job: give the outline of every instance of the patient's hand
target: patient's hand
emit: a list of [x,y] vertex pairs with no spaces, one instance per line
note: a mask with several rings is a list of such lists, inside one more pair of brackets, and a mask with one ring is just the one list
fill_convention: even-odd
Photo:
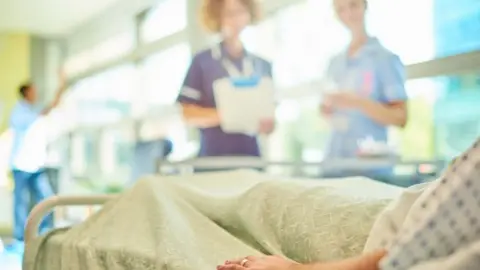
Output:
[[216,267],[219,270],[296,270],[295,266],[300,266],[300,264],[290,260],[283,258],[279,256],[266,256],[262,257],[248,256],[249,257],[226,261],[224,265]]
[[381,259],[386,255],[386,251],[380,250],[382,251],[377,251],[369,253],[356,257],[335,262],[328,263],[315,265],[310,268],[303,268],[300,270],[379,270],[378,265]]
[[[218,270],[378,270],[378,262],[384,257],[386,253],[385,251],[377,251],[371,253],[365,254],[358,257],[343,260],[335,262],[325,263],[320,263],[309,265],[302,265],[284,258],[276,256],[256,257],[250,256],[245,258],[228,261],[222,266],[217,267]],[[242,266],[242,262],[245,264]]]

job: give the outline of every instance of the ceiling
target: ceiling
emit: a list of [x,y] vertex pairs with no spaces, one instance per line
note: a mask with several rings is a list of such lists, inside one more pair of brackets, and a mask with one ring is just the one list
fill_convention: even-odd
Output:
[[75,28],[98,14],[119,0],[0,0],[0,32],[15,31],[23,31],[44,36],[55,36],[67,34]]

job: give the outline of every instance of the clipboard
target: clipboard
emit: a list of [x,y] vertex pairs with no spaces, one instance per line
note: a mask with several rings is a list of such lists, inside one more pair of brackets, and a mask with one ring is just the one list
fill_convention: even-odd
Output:
[[261,119],[273,119],[275,116],[275,100],[274,85],[272,79],[267,77],[252,77],[250,78],[225,78],[215,81],[213,85],[215,102],[218,111],[221,116],[220,125],[222,130],[227,133],[241,133],[251,135],[257,134]]

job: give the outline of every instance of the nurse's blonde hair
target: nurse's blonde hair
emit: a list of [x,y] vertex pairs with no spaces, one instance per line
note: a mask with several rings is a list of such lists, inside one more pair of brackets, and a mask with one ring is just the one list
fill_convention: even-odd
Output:
[[[201,11],[201,22],[206,29],[212,32],[217,33],[221,31],[221,14],[223,6],[226,0],[203,0]],[[255,0],[237,0],[246,7],[251,17],[251,23],[256,23],[260,18],[260,10],[258,2]]]

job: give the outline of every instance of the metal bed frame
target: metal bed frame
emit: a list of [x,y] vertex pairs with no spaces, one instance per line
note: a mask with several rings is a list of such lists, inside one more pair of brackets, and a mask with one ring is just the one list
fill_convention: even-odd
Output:
[[102,205],[112,199],[116,197],[115,195],[95,195],[91,196],[54,196],[45,200],[34,207],[31,212],[28,218],[25,230],[25,234],[24,238],[26,243],[27,244],[38,236],[38,229],[41,222],[43,218],[57,206],[79,206],[98,205]]
[[[348,159],[338,160],[331,160],[320,162],[301,162],[267,161],[260,158],[250,157],[208,157],[206,158],[199,158],[176,162],[163,161],[159,160],[157,165],[158,173],[161,173],[161,168],[165,166],[171,166],[179,168],[182,175],[193,172],[193,168],[202,169],[218,169],[227,168],[231,169],[240,168],[264,168],[270,166],[290,166],[294,168],[317,167],[326,167],[338,169],[369,169],[395,165],[416,166],[425,164],[443,167],[446,163],[440,160],[426,161],[405,161],[395,158]],[[93,195],[91,196],[54,196],[36,205],[33,209],[28,218],[25,230],[25,241],[27,244],[38,236],[38,229],[42,219],[56,207],[61,206],[82,206],[103,205],[118,195]]]
[[308,167],[319,168],[325,168],[341,170],[341,169],[358,170],[372,169],[393,166],[407,166],[432,165],[440,168],[446,165],[445,160],[402,160],[395,157],[351,159],[331,159],[318,162],[300,162],[278,161],[270,161],[257,157],[239,157],[226,156],[222,157],[208,157],[196,158],[173,162],[162,160],[157,160],[157,173],[161,174],[162,167],[175,167],[181,169],[180,173],[192,172],[194,168],[199,169],[218,169],[227,168],[231,169],[238,168],[265,168],[271,166],[285,166],[295,168],[304,168]]

